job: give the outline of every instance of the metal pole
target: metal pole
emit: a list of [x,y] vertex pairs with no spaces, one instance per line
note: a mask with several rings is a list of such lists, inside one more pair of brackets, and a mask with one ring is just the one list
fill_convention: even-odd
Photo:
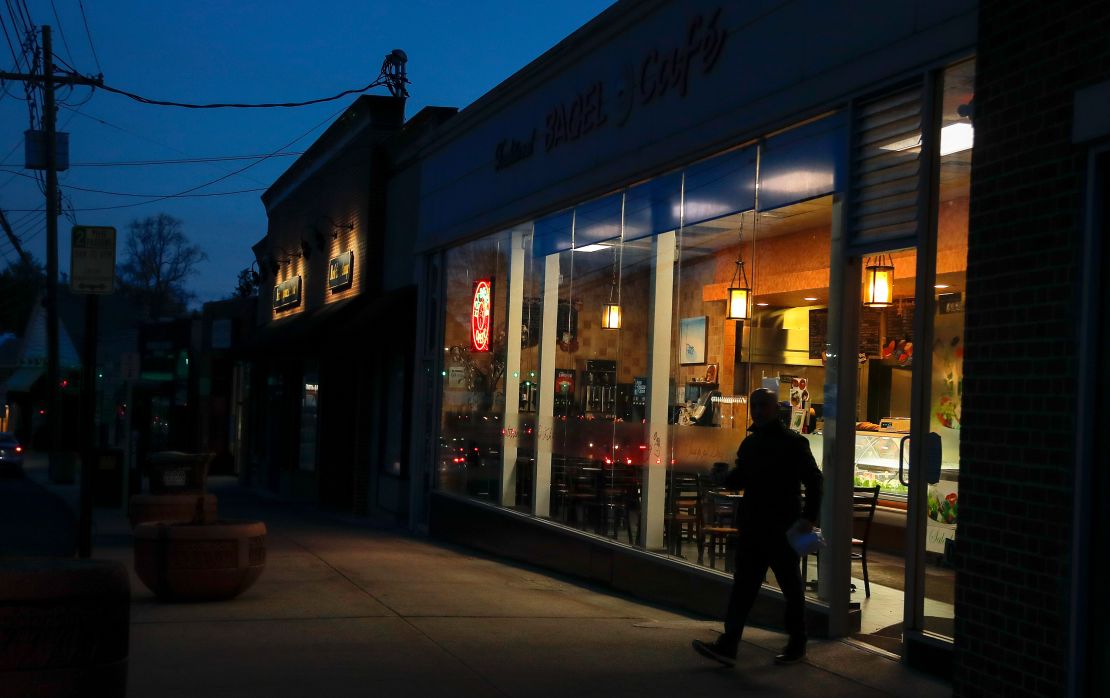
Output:
[[46,290],[48,410],[49,443],[51,474],[57,466],[56,459],[59,452],[62,432],[59,358],[58,351],[59,344],[57,302],[58,254],[57,229],[58,194],[56,151],[55,101],[53,73],[51,27],[42,26],[43,55],[42,75],[43,73],[44,108],[43,119],[46,138],[46,265],[47,271]]
[[92,505],[91,498],[92,480],[96,462],[94,451],[96,447],[97,358],[98,314],[98,296],[90,293],[86,298],[86,307],[82,364],[80,433],[81,445],[80,498],[78,524],[78,541],[79,557],[88,558],[91,554],[91,539]]

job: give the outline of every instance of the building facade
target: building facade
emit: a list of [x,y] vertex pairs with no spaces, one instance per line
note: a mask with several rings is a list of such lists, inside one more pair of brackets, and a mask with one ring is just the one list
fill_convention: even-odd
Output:
[[[574,574],[643,597],[721,616],[727,600],[737,494],[718,487],[748,426],[746,395],[763,386],[779,394],[783,422],[805,436],[826,480],[820,519],[828,547],[803,563],[810,627],[826,636],[847,637],[951,679],[958,695],[1102,695],[1107,685],[1101,550],[1107,537],[1094,518],[1105,469],[1096,400],[1106,389],[1107,286],[1101,277],[1110,188],[1110,11],[1094,1],[1059,7],[1023,2],[775,2],[759,4],[649,0],[616,4],[461,112],[430,109],[403,126],[398,113],[372,156],[355,154],[356,118],[340,121],[265,195],[271,232],[255,249],[277,307],[261,306],[267,361],[250,367],[251,405],[251,481],[281,492],[325,491],[324,468],[350,461],[335,482],[387,510],[435,536]],[[346,243],[303,252],[308,208],[370,245],[353,258],[382,281],[336,300],[319,280]],[[329,197],[343,151],[362,164],[362,181],[380,182],[385,204],[358,204],[356,218],[343,217],[356,192]],[[782,598],[769,578],[755,620],[777,623]],[[343,341],[348,311],[365,319],[357,351]],[[410,319],[383,321],[384,308],[398,308]]]
[[[959,509],[968,204],[974,128],[976,3],[906,3],[874,12],[852,11],[836,3],[779,3],[760,8],[717,3],[618,3],[444,125],[424,150],[418,227],[427,296],[419,339],[415,462],[434,471],[428,516],[432,533],[580,573],[623,589],[714,613],[723,611],[728,580],[728,521],[736,497],[713,487],[746,432],[748,392],[766,386],[780,395],[783,421],[806,436],[827,480],[821,519],[830,547],[808,565],[810,619],[822,633],[855,636],[941,674],[950,671],[954,632],[954,543]],[[858,521],[853,511],[875,502],[875,514]],[[867,529],[868,578],[858,555]],[[778,594],[769,583],[765,599],[772,608]]]
[[405,520],[409,509],[409,429],[416,292],[411,235],[386,233],[407,220],[401,202],[412,175],[395,154],[455,110],[426,110],[405,124],[403,97],[360,96],[262,196],[269,220],[268,234],[253,247],[261,282],[255,330],[244,352],[234,388],[236,408],[233,430],[239,434],[238,473],[251,485],[333,510]]

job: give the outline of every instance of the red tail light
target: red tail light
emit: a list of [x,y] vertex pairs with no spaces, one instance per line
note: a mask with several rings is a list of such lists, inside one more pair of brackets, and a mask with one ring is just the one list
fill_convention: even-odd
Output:
[[17,453],[21,453],[23,449],[22,450],[22,446],[16,446],[15,448],[15,452]]

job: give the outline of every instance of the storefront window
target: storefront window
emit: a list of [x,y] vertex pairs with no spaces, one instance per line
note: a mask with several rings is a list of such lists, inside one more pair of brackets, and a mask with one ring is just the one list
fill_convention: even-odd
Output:
[[508,260],[509,239],[503,235],[484,239],[450,250],[447,254],[446,265],[442,419],[440,437],[438,485],[442,489],[484,499],[497,500],[500,475],[505,401],[504,386],[506,343]]
[[315,366],[303,372],[303,386],[301,400],[300,418],[299,469],[307,471],[316,470],[317,450],[318,416],[319,374]]
[[[748,427],[747,396],[752,389],[769,384],[781,396],[783,421],[808,437],[820,463],[835,144],[843,140],[843,118],[822,120],[537,220],[515,230],[448,251],[440,489],[491,500],[595,534],[727,572],[740,493],[718,491]],[[506,310],[510,315],[520,303],[520,353],[505,352],[494,341],[494,352],[477,355],[469,345],[474,282],[483,278],[520,279],[520,300],[504,300],[493,285],[493,337],[504,337]],[[485,377],[500,350],[516,410],[505,411],[496,377]],[[760,211],[757,195],[760,166],[767,167],[768,205]],[[732,287],[749,294],[740,305],[728,301]]]
[[939,481],[928,486],[926,549],[931,564],[925,575],[924,629],[949,637],[953,636],[955,578],[951,562],[951,550],[958,521],[958,493],[962,407],[966,283],[970,178],[974,133],[970,117],[974,96],[975,61],[968,61],[945,70],[944,74],[941,112],[937,247],[935,292],[932,317],[933,337],[930,388],[929,431],[938,435],[941,446],[941,471]]

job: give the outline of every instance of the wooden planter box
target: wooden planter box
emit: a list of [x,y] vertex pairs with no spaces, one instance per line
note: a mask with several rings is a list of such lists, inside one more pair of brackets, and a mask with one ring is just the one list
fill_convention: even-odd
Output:
[[80,696],[124,697],[126,693],[129,633],[130,587],[127,569],[118,562],[53,558],[16,558],[0,561],[0,698]]
[[266,560],[266,527],[263,522],[241,521],[217,521],[210,523],[174,523],[156,522],[139,524],[134,530],[134,559],[136,572],[143,583],[161,600],[221,600],[233,598],[249,588],[258,578],[264,569]]

